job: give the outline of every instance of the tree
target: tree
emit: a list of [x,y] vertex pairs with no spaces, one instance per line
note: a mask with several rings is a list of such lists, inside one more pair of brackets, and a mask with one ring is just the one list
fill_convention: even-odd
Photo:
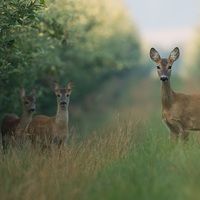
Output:
[[[29,53],[31,48],[27,49],[26,42],[26,38],[29,37],[30,33],[32,29],[38,29],[39,22],[38,19],[38,12],[45,8],[44,0],[27,1],[21,0],[12,0],[8,1],[4,0],[0,5],[0,15],[1,13],[0,22],[0,60],[0,87],[1,95],[0,99],[1,103],[1,108],[0,106],[1,113],[9,112],[19,106],[13,102],[16,102],[18,97],[16,93],[16,87],[21,87],[26,84],[23,80],[27,73],[28,73],[27,68],[29,67],[29,63],[34,58],[33,53]],[[35,51],[33,48],[31,51]]]
[[[15,103],[17,98],[16,87],[24,86],[29,89],[36,86],[37,92],[37,110],[41,113],[50,114],[55,113],[55,108],[52,107],[55,103],[52,93],[49,92],[49,82],[56,78],[64,87],[67,82],[72,79],[75,83],[76,88],[72,96],[73,100],[79,102],[90,92],[97,89],[103,82],[114,74],[128,70],[140,65],[141,55],[139,36],[133,23],[127,15],[121,1],[110,0],[94,1],[86,0],[50,0],[45,6],[44,1],[32,1],[12,0],[4,2],[0,9],[4,17],[0,22],[5,28],[1,30],[1,52],[2,56],[0,61],[1,65],[1,73],[0,88],[3,95],[0,100],[2,102],[1,113],[10,112],[13,108],[18,108],[18,103]],[[51,98],[44,98],[46,95]]]

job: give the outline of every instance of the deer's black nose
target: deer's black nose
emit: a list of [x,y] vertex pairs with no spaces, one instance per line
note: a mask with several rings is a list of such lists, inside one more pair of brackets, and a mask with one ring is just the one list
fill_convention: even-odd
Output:
[[160,78],[160,80],[164,82],[168,81],[168,77],[164,75],[163,74]]
[[65,101],[61,101],[60,104],[62,106],[66,106],[67,102]]
[[35,108],[32,108],[28,111],[33,112],[35,111]]

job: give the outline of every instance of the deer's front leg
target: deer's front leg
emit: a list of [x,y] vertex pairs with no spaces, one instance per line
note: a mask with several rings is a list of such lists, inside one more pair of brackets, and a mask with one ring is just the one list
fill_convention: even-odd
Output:
[[170,132],[170,139],[173,141],[177,141],[179,137],[180,133],[180,129],[177,123],[172,120],[167,120],[165,119],[164,121],[168,128]]
[[189,132],[185,131],[182,131],[181,134],[182,141],[183,139],[186,143],[189,139]]
[[170,131],[170,140],[173,141],[178,141],[179,135],[180,134]]

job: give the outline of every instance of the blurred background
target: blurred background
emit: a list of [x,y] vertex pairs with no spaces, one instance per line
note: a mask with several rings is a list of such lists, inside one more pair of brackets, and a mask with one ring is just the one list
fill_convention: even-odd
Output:
[[56,111],[56,97],[50,87],[52,81],[57,80],[61,87],[65,87],[71,79],[75,82],[75,89],[71,95],[70,110],[70,129],[81,135],[87,135],[97,129],[107,126],[112,126],[116,120],[123,122],[128,120],[140,127],[150,123],[153,130],[163,125],[161,119],[160,82],[156,74],[156,69],[149,57],[149,50],[152,46],[157,49],[162,57],[167,57],[174,47],[179,46],[181,54],[179,59],[174,65],[171,79],[173,89],[182,92],[200,92],[200,66],[199,62],[200,46],[200,15],[199,2],[195,0],[176,1],[168,0],[142,0],[138,1],[130,0],[50,0],[38,0],[32,1],[12,0],[3,2],[0,6],[0,86],[0,120],[4,117],[6,113],[14,112],[20,115],[21,111],[18,88],[24,87],[28,94],[34,87],[37,92],[37,110],[35,114],[55,115]]

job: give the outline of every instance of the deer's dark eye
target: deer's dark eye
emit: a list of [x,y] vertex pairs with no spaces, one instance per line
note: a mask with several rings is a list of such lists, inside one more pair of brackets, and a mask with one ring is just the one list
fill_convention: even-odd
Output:
[[58,94],[57,93],[57,97],[60,97],[62,95]]
[[65,96],[69,97],[69,94],[68,94]]
[[28,105],[30,103],[27,101],[25,101],[25,104]]
[[157,65],[157,69],[160,69],[159,65],[158,67]]
[[168,69],[171,69],[172,67],[173,66],[169,66]]

